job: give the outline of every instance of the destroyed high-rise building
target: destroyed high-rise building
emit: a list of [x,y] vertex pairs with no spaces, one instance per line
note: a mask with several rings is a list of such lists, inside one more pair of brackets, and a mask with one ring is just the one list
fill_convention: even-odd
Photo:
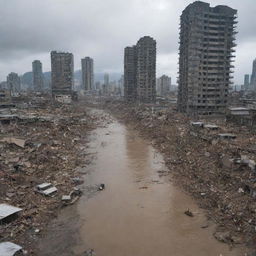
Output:
[[252,72],[251,76],[251,80],[250,85],[252,86],[250,86],[252,90],[256,90],[256,58],[253,62]]
[[21,81],[19,75],[17,73],[11,72],[7,77],[7,88],[10,92],[13,95],[20,92],[21,88]]
[[94,90],[94,68],[93,59],[89,57],[85,57],[85,58],[81,60],[82,72],[82,86],[83,90],[88,91]]
[[125,99],[129,101],[133,101],[136,100],[137,92],[136,73],[137,75],[137,53],[136,46],[131,46],[133,47],[126,47],[124,51],[124,95]]
[[39,92],[42,91],[44,86],[43,85],[43,78],[42,67],[42,63],[38,60],[36,60],[32,62],[33,81],[34,90]]
[[156,41],[152,37],[146,36],[138,40],[136,47],[137,49],[137,74],[136,78],[137,86],[137,99],[141,102],[155,102],[156,96]]
[[234,55],[235,28],[237,11],[227,6],[220,5],[212,8],[208,3],[197,1],[188,6],[182,13],[180,21],[180,37],[179,60],[179,78],[178,107],[179,111],[184,112],[198,114],[219,114],[224,112],[226,108],[228,99],[228,93],[231,82],[231,75],[233,66],[231,65]]
[[128,100],[137,100],[141,102],[150,103],[155,102],[156,96],[156,42],[153,38],[148,36],[143,36],[145,37],[140,38],[136,45],[137,46],[127,47],[125,48],[124,67],[124,82],[125,98]]
[[249,74],[245,74],[244,77],[244,88],[245,90],[249,90],[250,88],[250,75]]
[[54,97],[62,95],[70,96],[71,97],[72,96],[73,88],[73,82],[74,66],[73,55],[72,53],[60,52],[52,51],[51,54],[51,63],[52,89],[52,93]]

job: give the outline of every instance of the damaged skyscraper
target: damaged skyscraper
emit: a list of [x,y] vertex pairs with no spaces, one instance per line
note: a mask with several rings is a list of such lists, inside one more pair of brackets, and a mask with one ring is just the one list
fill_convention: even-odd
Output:
[[73,79],[74,69],[73,54],[71,53],[60,52],[52,51],[51,54],[51,68],[52,74],[51,72],[52,78],[52,93],[53,97],[63,96],[66,95],[66,96],[71,98],[72,97],[73,89]]
[[82,89],[86,91],[89,91],[94,90],[94,74],[93,59],[89,57],[85,57],[85,58],[81,60],[82,72]]
[[127,47],[125,48],[124,57],[124,96],[126,100],[130,101],[134,101],[136,100],[137,92],[136,74],[137,66],[137,55],[136,46],[131,46],[133,47]]
[[152,38],[148,36],[144,36],[138,41],[136,46],[128,47],[125,48],[124,67],[124,87],[125,93],[124,95],[126,100],[137,100],[141,102],[150,103],[155,102],[156,96],[156,41]]
[[11,95],[15,95],[15,94],[20,92],[21,88],[21,81],[19,75],[16,73],[13,72],[11,73],[7,76],[7,89],[10,91]]
[[179,76],[178,110],[182,112],[192,113],[201,115],[214,114],[219,114],[224,112],[226,108],[228,99],[228,91],[231,84],[232,63],[235,44],[235,28],[237,11],[227,6],[220,5],[212,8],[208,3],[197,1],[188,6],[183,12],[180,21]]
[[34,90],[38,92],[42,91],[43,89],[43,77],[42,68],[42,64],[39,60],[35,60],[35,62],[34,60],[32,64],[33,78],[33,82]]

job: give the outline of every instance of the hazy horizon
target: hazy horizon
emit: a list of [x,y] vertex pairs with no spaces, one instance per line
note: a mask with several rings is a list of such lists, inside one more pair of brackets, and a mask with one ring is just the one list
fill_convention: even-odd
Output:
[[[90,55],[94,60],[96,73],[107,72],[123,73],[123,52],[125,47],[136,44],[139,38],[145,35],[152,36],[157,42],[157,76],[164,74],[171,76],[173,83],[176,83],[178,64],[179,17],[183,9],[194,1],[182,0],[139,0],[123,1],[107,0],[103,2],[99,0],[41,0],[0,0],[0,21],[0,81],[5,81],[8,73],[15,72],[20,75],[31,70],[32,60],[39,59],[43,64],[43,72],[50,71],[50,50],[73,52],[75,61],[75,70],[80,69],[80,59]],[[242,84],[244,74],[251,74],[252,62],[256,55],[252,53],[256,46],[256,34],[254,29],[256,22],[254,16],[256,12],[256,6],[252,0],[213,0],[207,1],[213,6],[221,4],[226,5],[238,10],[237,42],[234,80],[235,84]]]

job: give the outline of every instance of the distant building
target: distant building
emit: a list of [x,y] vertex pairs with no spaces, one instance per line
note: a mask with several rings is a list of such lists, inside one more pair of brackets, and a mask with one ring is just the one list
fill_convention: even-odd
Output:
[[126,47],[124,51],[124,95],[125,99],[129,101],[133,101],[136,100],[137,96],[137,85],[136,81],[137,69],[137,53],[136,46],[131,46],[133,47]]
[[108,88],[109,84],[109,75],[110,74],[106,73],[104,75],[104,86],[105,84]]
[[88,91],[94,90],[94,66],[93,59],[89,57],[85,57],[85,58],[81,60],[82,72],[82,89]]
[[106,73],[104,75],[104,82],[102,86],[102,94],[104,95],[108,95],[110,91],[110,90],[109,86],[110,88],[109,75],[110,74]]
[[34,90],[37,91],[42,91],[44,87],[43,84],[44,83],[43,80],[42,63],[39,60],[35,60],[34,62],[33,60],[32,66],[33,78],[33,82]]
[[52,93],[54,97],[57,95],[67,95],[72,96],[73,88],[73,81],[74,67],[73,54],[71,53],[60,52],[52,51],[51,54],[51,66],[52,74],[51,72],[52,78]]
[[227,6],[221,5],[212,8],[208,3],[197,1],[186,7],[181,16],[180,23],[180,39],[179,62],[179,76],[178,81],[179,85],[178,100],[178,110],[182,112],[191,113],[202,115],[219,114],[223,114],[227,106],[229,86],[232,84],[231,79],[232,67],[233,55],[235,43],[235,28],[237,11]]
[[147,103],[155,102],[156,96],[156,41],[152,38],[148,36],[140,38],[136,45],[137,46],[127,47],[125,48],[124,57],[124,96],[126,100],[136,100]]
[[98,80],[95,84],[95,88],[96,90],[100,90],[101,88],[101,82],[99,81]]
[[252,90],[256,90],[256,58],[253,62],[252,72],[251,77],[251,88]]
[[244,77],[244,88],[245,90],[249,90],[250,88],[250,75],[249,74],[245,74]]
[[118,83],[120,90],[120,96],[122,96],[123,98],[124,94],[124,76],[123,74],[119,80],[118,79]]
[[0,82],[0,90],[4,90],[8,89],[8,86],[6,81],[2,81],[4,82]]
[[21,82],[20,78],[17,73],[11,72],[13,73],[10,73],[7,77],[7,88],[11,93],[13,95],[20,92],[21,90]]
[[159,89],[159,95],[163,97],[167,95],[170,91],[171,87],[171,77],[169,77],[165,75],[164,75],[160,77],[158,81],[159,81],[159,85],[158,83]]

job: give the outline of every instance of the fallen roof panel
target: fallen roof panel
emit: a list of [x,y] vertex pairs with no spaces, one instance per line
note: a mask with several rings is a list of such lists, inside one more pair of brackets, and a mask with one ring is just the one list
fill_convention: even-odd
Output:
[[5,204],[0,204],[0,220],[1,220],[9,216],[18,212],[22,211],[22,209],[20,208]]

